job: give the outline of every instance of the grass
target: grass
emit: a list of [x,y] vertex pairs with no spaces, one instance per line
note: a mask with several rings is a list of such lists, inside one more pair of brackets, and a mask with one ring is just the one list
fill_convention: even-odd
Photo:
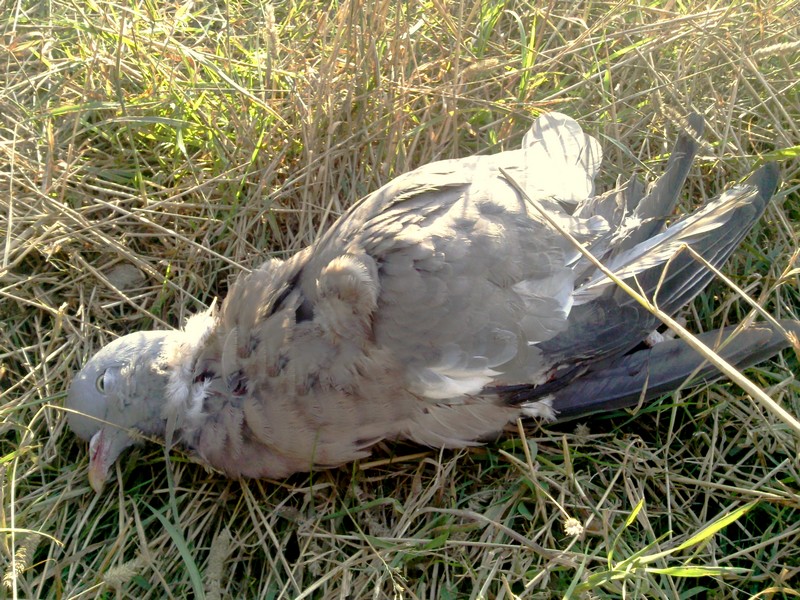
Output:
[[[127,454],[103,495],[93,495],[86,481],[87,448],[66,430],[61,409],[71,374],[99,347],[123,332],[176,325],[224,294],[237,272],[311,243],[350,204],[395,176],[425,162],[516,146],[534,115],[553,108],[575,116],[605,147],[604,187],[635,169],[648,177],[659,172],[684,114],[695,109],[707,117],[706,143],[687,184],[684,209],[712,195],[768,159],[781,161],[783,184],[779,198],[723,271],[773,317],[797,318],[800,124],[800,17],[794,2],[526,2],[515,0],[392,2],[161,3],[52,0],[8,5],[3,10],[0,116],[2,257],[0,268],[0,335],[2,550],[4,595],[16,598],[649,598],[788,598],[800,596],[800,444],[789,428],[727,382],[670,396],[631,415],[621,412],[558,426],[530,424],[481,449],[447,453],[399,444],[381,446],[371,461],[281,481],[228,481],[173,451],[168,460],[160,446],[148,444]],[[739,320],[751,310],[728,286],[716,281],[684,314],[694,332]],[[789,352],[746,372],[749,378],[794,415],[800,414],[797,357]]]

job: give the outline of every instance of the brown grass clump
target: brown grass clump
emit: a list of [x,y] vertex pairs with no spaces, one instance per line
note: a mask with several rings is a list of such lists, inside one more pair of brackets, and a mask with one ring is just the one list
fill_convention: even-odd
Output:
[[[281,481],[231,482],[151,443],[126,455],[104,495],[93,496],[86,482],[87,449],[66,430],[61,409],[71,373],[103,344],[128,331],[177,325],[225,293],[234,275],[274,254],[290,253],[314,240],[346,207],[398,174],[429,161],[515,146],[537,112],[556,109],[576,117],[606,147],[606,185],[620,173],[659,171],[684,114],[696,109],[708,120],[706,144],[687,187],[686,206],[692,206],[767,159],[781,161],[784,181],[780,197],[724,271],[773,316],[798,318],[797,238],[800,137],[800,15],[794,2],[531,2],[514,0],[402,3],[389,2],[163,3],[163,2],[15,2],[3,7],[0,199],[0,388],[2,392],[2,595],[15,598],[615,598],[781,598],[796,596],[800,556],[800,440],[728,382],[674,395],[637,413],[604,415],[579,424],[531,428],[474,451],[440,453],[401,445],[387,446],[373,461]],[[728,287],[716,282],[686,313],[693,331],[740,320],[750,310]],[[792,414],[800,415],[796,356],[788,352],[747,374]]]

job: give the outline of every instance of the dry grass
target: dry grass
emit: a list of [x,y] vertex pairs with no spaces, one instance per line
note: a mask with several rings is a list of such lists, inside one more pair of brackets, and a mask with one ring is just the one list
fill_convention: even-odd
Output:
[[[707,116],[707,143],[687,185],[687,207],[748,173],[763,158],[782,161],[782,195],[724,271],[774,316],[798,318],[796,271],[800,137],[800,14],[794,1],[665,3],[476,1],[404,3],[343,0],[339,5],[292,0],[274,4],[164,2],[20,2],[4,8],[0,110],[2,261],[0,268],[0,383],[2,387],[2,594],[23,598],[547,598],[552,597],[789,598],[800,571],[800,443],[787,428],[727,383],[665,399],[632,417],[622,413],[555,427],[531,427],[484,448],[454,454],[393,445],[376,454],[376,461],[282,481],[231,482],[153,444],[129,453],[104,494],[95,497],[86,483],[86,448],[66,430],[60,409],[72,371],[105,342],[126,331],[177,325],[219,296],[239,270],[308,244],[350,204],[397,174],[431,160],[515,146],[536,112],[555,108],[577,117],[588,131],[600,136],[607,153],[605,184],[621,173],[659,171],[682,116],[692,108]],[[722,284],[713,284],[686,314],[694,331],[740,320],[750,310]],[[796,357],[788,353],[747,373],[791,413],[800,415]]]

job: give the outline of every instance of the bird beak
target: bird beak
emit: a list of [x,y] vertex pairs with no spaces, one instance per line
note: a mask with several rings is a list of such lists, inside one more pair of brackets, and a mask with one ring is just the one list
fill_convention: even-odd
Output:
[[104,428],[93,435],[90,441],[90,459],[88,477],[90,485],[96,493],[100,493],[104,486],[110,466],[108,458],[108,446]]
[[92,489],[97,493],[101,492],[107,479],[110,468],[124,449],[134,442],[124,430],[116,428],[111,429],[103,428],[94,434],[90,440],[89,451],[90,455],[88,477]]

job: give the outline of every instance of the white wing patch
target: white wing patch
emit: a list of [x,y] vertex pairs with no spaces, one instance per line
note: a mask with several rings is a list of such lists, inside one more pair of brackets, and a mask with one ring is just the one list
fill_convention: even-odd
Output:
[[[510,361],[516,356],[518,349],[517,336],[512,332],[495,328],[486,337],[483,344],[477,344],[481,349],[483,355],[473,355],[464,351],[455,343],[448,344],[444,349],[440,358],[435,364],[416,368],[411,371],[410,389],[414,393],[433,400],[448,400],[463,401],[464,396],[478,394],[501,373],[495,368]],[[472,347],[476,347],[474,338],[470,340]]]
[[512,286],[513,291],[518,295],[525,305],[525,314],[521,324],[528,337],[529,343],[533,344],[547,340],[566,328],[567,319],[573,305],[574,279],[574,272],[569,268],[562,268],[555,271],[550,277],[531,280],[520,281]]

